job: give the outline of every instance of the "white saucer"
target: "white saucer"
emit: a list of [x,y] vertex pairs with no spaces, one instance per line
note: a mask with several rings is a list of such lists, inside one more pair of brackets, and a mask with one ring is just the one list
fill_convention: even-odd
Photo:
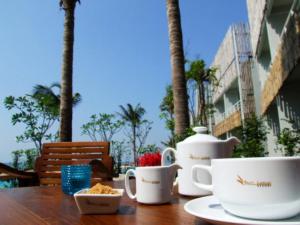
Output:
[[255,220],[240,218],[226,212],[222,207],[217,199],[213,196],[208,196],[206,197],[198,198],[187,202],[184,206],[185,211],[195,216],[215,224],[230,224],[253,225],[300,225],[300,214],[297,216],[289,219],[272,221],[259,220]]

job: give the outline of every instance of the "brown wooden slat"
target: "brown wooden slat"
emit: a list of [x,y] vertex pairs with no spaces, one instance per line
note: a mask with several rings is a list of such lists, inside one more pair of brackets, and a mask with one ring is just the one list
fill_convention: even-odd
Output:
[[61,172],[59,171],[54,171],[52,172],[40,172],[39,174],[40,178],[61,178]]
[[91,146],[89,147],[97,146],[95,147],[102,146],[106,148],[109,147],[109,142],[54,142],[52,143],[44,143],[43,146],[47,148],[50,147],[50,148],[53,147],[84,147]]
[[104,155],[102,154],[51,154],[49,155],[43,155],[42,157],[43,161],[45,159],[100,159],[104,157]]
[[62,153],[60,154],[69,153],[97,153],[108,154],[108,149],[103,147],[99,147],[85,148],[79,148],[75,147],[77,148],[46,148],[43,150],[43,154],[56,153]]
[[41,166],[39,170],[39,173],[45,171],[60,171],[61,170],[61,166],[48,166],[50,167],[46,166]]
[[59,178],[40,178],[40,184],[43,185],[57,185],[61,184],[61,179]]
[[[43,185],[60,185],[61,183],[61,179],[59,178],[40,178],[40,184]],[[101,182],[104,180],[100,178],[92,178],[91,180],[91,184],[94,185],[97,183]]]
[[77,160],[41,160],[41,165],[45,166],[50,165],[72,165],[87,164],[92,160],[88,159],[79,159]]
[[40,172],[39,174],[40,178],[61,178],[61,174],[58,170],[58,172]]

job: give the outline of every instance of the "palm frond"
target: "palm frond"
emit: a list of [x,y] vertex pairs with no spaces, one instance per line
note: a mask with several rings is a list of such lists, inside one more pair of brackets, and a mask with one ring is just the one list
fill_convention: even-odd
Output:
[[79,93],[75,93],[72,99],[72,103],[74,107],[75,106],[79,104],[82,100],[82,98],[80,94]]

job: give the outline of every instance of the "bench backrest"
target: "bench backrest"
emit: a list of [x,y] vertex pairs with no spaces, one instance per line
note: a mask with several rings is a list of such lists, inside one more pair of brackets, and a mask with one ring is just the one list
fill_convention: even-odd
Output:
[[56,143],[47,143],[43,144],[42,155],[36,160],[36,170],[38,173],[40,185],[61,185],[61,165],[91,164],[95,164],[99,167],[103,167],[103,173],[93,174],[93,177],[98,176],[102,174],[104,179],[111,179],[113,166],[112,157],[109,156],[109,142],[60,142]]

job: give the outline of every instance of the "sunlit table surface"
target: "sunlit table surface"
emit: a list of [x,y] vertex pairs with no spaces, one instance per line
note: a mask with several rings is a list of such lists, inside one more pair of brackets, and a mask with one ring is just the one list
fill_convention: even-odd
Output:
[[[158,225],[168,224],[173,225],[178,224],[182,225],[195,224],[202,225],[209,224],[193,216],[184,211],[184,204],[192,199],[175,194],[172,200],[169,204],[157,205],[146,205],[138,203],[136,201],[129,199],[126,193],[122,197],[118,212],[110,215],[81,215],[78,210],[74,198],[65,194],[61,191],[61,187],[46,187],[38,186],[34,187],[18,188],[0,190],[0,225],[38,225],[51,224],[56,225],[65,224],[76,225],[80,224],[85,225],[116,225],[120,224],[125,225],[145,224]],[[102,183],[118,188],[124,188],[124,181],[111,181]],[[134,187],[134,183],[130,186]]]

